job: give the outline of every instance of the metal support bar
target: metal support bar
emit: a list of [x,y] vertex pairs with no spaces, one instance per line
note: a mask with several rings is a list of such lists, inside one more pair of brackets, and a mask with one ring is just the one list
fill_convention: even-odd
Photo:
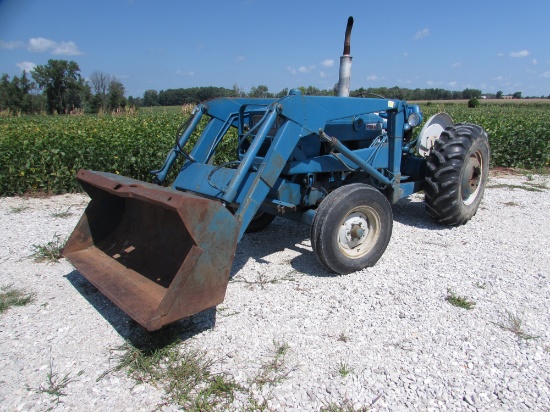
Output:
[[258,152],[274,123],[277,117],[277,112],[273,106],[268,109],[270,113],[256,135],[246,153],[246,154],[237,170],[234,177],[227,187],[225,193],[222,197],[223,200],[229,203],[233,201],[237,193],[239,187],[245,177],[245,174],[249,171]]
[[387,185],[392,185],[392,181],[382,174],[377,170],[354,153],[340,142],[337,138],[328,136],[321,128],[319,131],[319,136],[323,139],[339,152],[353,162],[373,176],[379,181]]
[[195,110],[193,117],[179,139],[175,147],[171,149],[161,169],[150,172],[155,176],[155,183],[161,184],[164,183],[168,173],[176,159],[181,149],[183,149],[190,137],[202,118],[204,111],[204,105],[198,105]]

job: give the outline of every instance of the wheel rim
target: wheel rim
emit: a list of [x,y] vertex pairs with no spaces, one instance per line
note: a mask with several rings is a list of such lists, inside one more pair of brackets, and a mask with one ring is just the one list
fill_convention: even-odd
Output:
[[348,213],[340,225],[338,230],[337,237],[338,247],[343,254],[350,258],[359,258],[365,255],[369,252],[379,236],[381,224],[379,215],[371,207],[358,207]]
[[462,179],[462,183],[461,187],[463,204],[467,205],[473,204],[481,188],[481,183],[483,168],[484,167],[481,152],[477,151],[470,156],[466,162]]

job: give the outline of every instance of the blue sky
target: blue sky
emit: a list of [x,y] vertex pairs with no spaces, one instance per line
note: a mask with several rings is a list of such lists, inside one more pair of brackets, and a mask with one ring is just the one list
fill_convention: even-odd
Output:
[[224,1],[150,0],[0,0],[0,72],[13,76],[51,59],[75,60],[79,65],[84,78],[96,70],[117,77],[125,86],[127,96],[142,96],[146,89],[160,90],[201,86],[240,87],[248,92],[252,86],[265,85],[275,94],[285,88],[314,86],[322,89],[331,88],[338,80],[339,57],[342,53],[345,28],[349,15],[355,18],[351,41],[352,69],[351,88],[387,86],[457,90],[473,87],[487,93],[522,91],[523,96],[550,96],[550,0],[501,1],[485,0],[439,1],[299,0],[228,0]]

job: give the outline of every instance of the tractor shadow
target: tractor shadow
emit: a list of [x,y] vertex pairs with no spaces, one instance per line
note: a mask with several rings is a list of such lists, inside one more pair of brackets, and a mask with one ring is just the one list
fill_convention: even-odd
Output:
[[113,328],[125,341],[136,348],[153,347],[159,349],[178,341],[184,342],[206,330],[214,328],[216,321],[216,308],[210,308],[164,327],[160,331],[149,332],[135,321],[106,297],[91,283],[77,271],[74,270],[64,276],[76,290]]
[[[231,279],[242,270],[251,259],[259,263],[270,264],[271,262],[267,257],[278,252],[288,250],[299,253],[288,262],[294,271],[310,276],[321,277],[331,277],[340,276],[329,271],[320,263],[312,249],[310,238],[310,227],[282,218],[276,218],[271,225],[262,231],[245,235],[238,245],[230,276]],[[405,225],[425,230],[431,230],[438,231],[450,229],[437,223],[426,212],[424,202],[407,198],[401,200],[392,207],[394,222]]]

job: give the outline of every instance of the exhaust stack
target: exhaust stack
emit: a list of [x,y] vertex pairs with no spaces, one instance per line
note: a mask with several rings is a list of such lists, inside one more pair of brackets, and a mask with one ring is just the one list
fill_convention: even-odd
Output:
[[350,56],[350,44],[351,32],[353,24],[353,18],[351,15],[348,19],[346,30],[343,54],[340,58],[339,82],[338,85],[338,97],[349,97],[350,86],[351,70],[352,60],[352,56]]

